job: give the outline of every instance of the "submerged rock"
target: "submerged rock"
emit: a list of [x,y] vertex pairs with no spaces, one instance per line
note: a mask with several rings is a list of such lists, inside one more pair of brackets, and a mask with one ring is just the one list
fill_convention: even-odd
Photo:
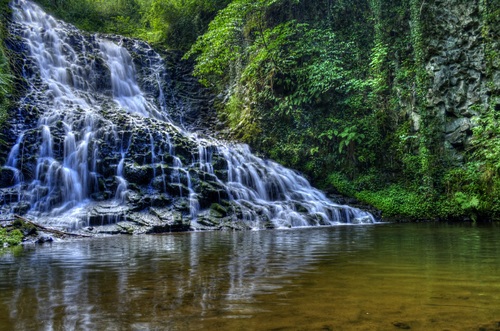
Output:
[[400,329],[408,330],[412,328],[411,327],[409,324],[402,322],[394,322],[391,324]]
[[54,240],[51,236],[43,234],[39,236],[38,236],[35,242],[35,243],[39,244],[50,243],[48,242],[53,242]]

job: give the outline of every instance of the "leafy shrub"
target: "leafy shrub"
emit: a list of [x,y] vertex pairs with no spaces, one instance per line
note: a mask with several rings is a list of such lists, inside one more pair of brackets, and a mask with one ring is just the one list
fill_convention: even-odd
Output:
[[354,196],[356,191],[353,185],[342,173],[337,173],[337,172],[329,175],[325,186],[328,187],[330,186],[335,188],[340,193],[344,195],[350,196]]
[[135,37],[173,49],[187,50],[200,34],[204,33],[209,23],[219,9],[224,8],[230,0],[215,1],[201,0],[105,0],[98,1],[90,0],[66,0],[62,1],[38,0],[38,2],[58,17],[77,26],[81,29],[93,32],[98,32],[118,34]]
[[0,228],[0,247],[2,247],[5,245],[12,246],[17,245],[21,243],[23,238],[23,234],[20,230],[16,229],[8,231],[4,228]]
[[13,78],[6,50],[3,44],[3,42],[6,36],[5,26],[4,25],[7,20],[5,19],[10,12],[7,1],[0,1],[0,7],[2,14],[0,14],[0,18],[2,18],[0,26],[0,40],[1,38],[0,47],[0,128],[6,120],[8,114],[8,110],[10,106],[10,99],[12,90],[13,82]]
[[405,220],[406,219],[433,219],[438,216],[435,212],[435,204],[430,197],[416,192],[410,191],[398,185],[394,184],[382,190],[374,192],[370,191],[362,191],[356,194],[356,197],[362,201],[372,205],[383,212],[383,216],[393,219]]

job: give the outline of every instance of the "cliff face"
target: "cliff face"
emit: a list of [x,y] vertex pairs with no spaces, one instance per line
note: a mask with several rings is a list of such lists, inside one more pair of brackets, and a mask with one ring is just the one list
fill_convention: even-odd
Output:
[[437,1],[423,2],[422,14],[427,14],[422,19],[424,35],[425,70],[429,78],[429,84],[425,99],[427,111],[433,114],[439,120],[445,148],[457,158],[461,158],[470,141],[474,124],[474,118],[483,116],[490,108],[497,109],[500,105],[499,93],[500,89],[500,70],[498,58],[493,59],[494,53],[499,54],[498,25],[493,25],[492,16],[493,2],[481,1],[447,0]]

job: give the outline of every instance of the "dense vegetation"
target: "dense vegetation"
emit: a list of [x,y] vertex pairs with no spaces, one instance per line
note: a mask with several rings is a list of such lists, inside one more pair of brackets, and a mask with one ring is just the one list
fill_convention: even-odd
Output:
[[37,1],[58,17],[74,24],[78,27],[85,30],[116,34],[141,38],[153,44],[160,44],[174,49],[187,50],[197,37],[205,32],[209,22],[214,18],[217,12],[228,4],[230,0],[42,0]]
[[226,91],[228,101],[220,109],[237,136],[266,152],[273,158],[309,174],[320,185],[326,188],[332,185],[342,193],[355,196],[380,208],[389,216],[416,218],[427,218],[445,215],[436,209],[435,201],[441,200],[442,192],[435,185],[437,168],[432,152],[432,127],[419,134],[415,133],[409,116],[399,109],[406,104],[419,105],[424,84],[422,74],[420,18],[414,13],[416,2],[402,0],[389,3],[385,1],[234,1],[212,21],[208,32],[197,41],[188,54],[197,56],[196,74],[208,85],[219,91]]
[[195,61],[194,74],[219,96],[218,113],[230,128],[233,137],[248,143],[271,158],[306,173],[319,186],[358,198],[383,210],[385,216],[409,219],[500,218],[500,120],[496,112],[500,92],[495,87],[494,77],[500,68],[497,37],[500,33],[500,3],[496,0],[478,0],[482,38],[486,56],[487,78],[490,82],[489,103],[486,107],[478,102],[470,107],[475,111],[472,139],[451,152],[445,140],[441,116],[425,96],[433,83],[426,69],[432,48],[434,13],[430,2],[413,0],[317,0],[223,0],[39,0],[41,4],[60,17],[88,30],[122,34],[146,39],[157,46],[186,51],[185,57]]
[[[5,45],[4,46],[4,41],[6,38],[6,27],[3,23],[0,26],[0,40],[3,40],[0,43],[0,127],[3,125],[7,118],[9,106],[11,100],[10,96],[12,91],[13,79]],[[8,5],[8,1],[4,0],[0,0],[0,22],[7,22],[10,11]],[[0,147],[2,144],[2,138],[0,135]]]
[[19,230],[15,229],[10,231],[6,230],[7,229],[0,228],[0,249],[5,247],[6,246],[12,246],[20,244],[23,238],[23,233]]

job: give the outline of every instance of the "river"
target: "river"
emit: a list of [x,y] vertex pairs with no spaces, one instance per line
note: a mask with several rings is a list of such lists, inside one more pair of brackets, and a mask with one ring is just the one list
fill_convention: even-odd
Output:
[[500,230],[497,226],[414,224],[376,224],[283,230],[234,232],[196,232],[160,235],[120,236],[77,240],[25,247],[16,251],[4,253],[0,258],[0,330],[399,330],[496,330],[500,320]]

